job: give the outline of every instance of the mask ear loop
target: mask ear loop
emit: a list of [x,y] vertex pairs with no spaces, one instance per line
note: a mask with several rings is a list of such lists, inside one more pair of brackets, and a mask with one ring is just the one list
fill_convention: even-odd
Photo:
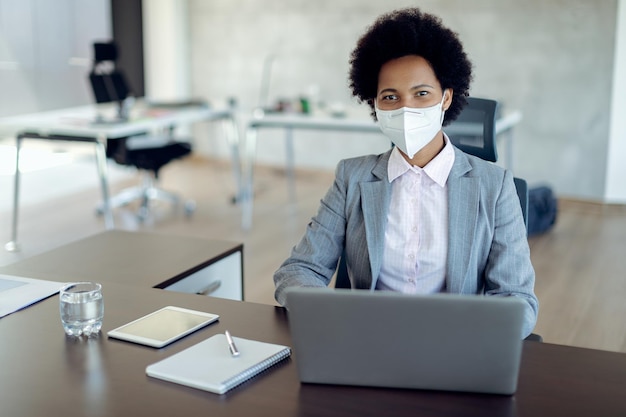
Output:
[[440,102],[441,108],[441,115],[440,124],[443,124],[443,122],[445,115],[445,110],[443,108],[443,103],[445,99],[445,90],[444,90],[441,103]]

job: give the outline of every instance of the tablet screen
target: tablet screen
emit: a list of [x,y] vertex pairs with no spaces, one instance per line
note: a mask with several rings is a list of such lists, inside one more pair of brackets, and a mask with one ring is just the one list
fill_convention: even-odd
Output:
[[162,347],[192,332],[217,320],[219,316],[214,314],[180,308],[178,307],[168,306],[108,332],[108,336],[120,339],[148,345],[156,347]]

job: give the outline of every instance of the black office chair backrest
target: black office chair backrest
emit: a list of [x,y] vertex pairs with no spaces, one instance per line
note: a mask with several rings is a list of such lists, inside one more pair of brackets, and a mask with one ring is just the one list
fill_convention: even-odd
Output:
[[96,103],[122,102],[132,93],[126,81],[124,74],[116,67],[118,56],[118,50],[115,42],[95,42],[93,45],[94,56],[93,65],[89,75],[89,78]]
[[118,51],[117,46],[114,42],[111,41],[107,42],[93,42],[94,52],[94,60],[96,63],[103,62],[107,61],[114,62],[118,59]]
[[522,179],[523,178],[514,177],[514,181],[518,197],[520,201],[520,205],[522,210],[523,217],[526,228],[528,234],[528,213],[529,197],[529,193],[527,184],[526,180]]
[[472,97],[467,97],[467,104],[455,121],[451,122],[444,130],[453,144],[463,151],[467,153],[488,161],[496,162],[498,158],[495,136],[495,130],[496,118],[498,114],[498,102],[494,100]]
[[123,75],[120,71],[116,70],[109,73],[100,74],[92,72],[89,75],[89,79],[95,99],[97,103],[122,102],[129,96],[130,92]]
[[347,269],[347,265],[345,259],[345,253],[343,253],[339,261],[336,273],[335,288],[340,288],[351,289],[351,284],[348,275]]

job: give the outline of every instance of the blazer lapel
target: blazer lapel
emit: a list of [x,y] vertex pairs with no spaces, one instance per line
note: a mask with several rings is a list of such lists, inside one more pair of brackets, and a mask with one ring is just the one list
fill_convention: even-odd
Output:
[[370,269],[371,275],[367,278],[369,282],[362,282],[363,286],[360,288],[366,288],[375,289],[376,282],[372,277],[378,277],[382,262],[382,258],[384,247],[384,241],[386,218],[390,200],[390,194],[391,186],[389,183],[387,173],[387,165],[390,152],[386,152],[372,170],[372,174],[376,179],[372,181],[366,181],[360,182],[361,198],[361,202],[366,234],[366,240],[370,262]]
[[473,242],[476,228],[478,212],[480,191],[480,179],[469,175],[472,168],[467,159],[466,155],[456,149],[455,161],[448,179],[448,204],[449,218],[447,268],[446,283],[448,292],[462,293],[466,276],[467,268],[470,263]]

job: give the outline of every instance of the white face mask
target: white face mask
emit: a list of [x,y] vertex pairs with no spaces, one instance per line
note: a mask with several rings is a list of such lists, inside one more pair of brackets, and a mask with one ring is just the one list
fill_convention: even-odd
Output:
[[437,133],[441,130],[445,112],[442,109],[445,94],[440,103],[431,107],[421,108],[413,108],[405,107],[393,110],[380,110],[375,103],[375,109],[380,128],[385,135],[402,151],[410,158],[411,158],[434,138]]

